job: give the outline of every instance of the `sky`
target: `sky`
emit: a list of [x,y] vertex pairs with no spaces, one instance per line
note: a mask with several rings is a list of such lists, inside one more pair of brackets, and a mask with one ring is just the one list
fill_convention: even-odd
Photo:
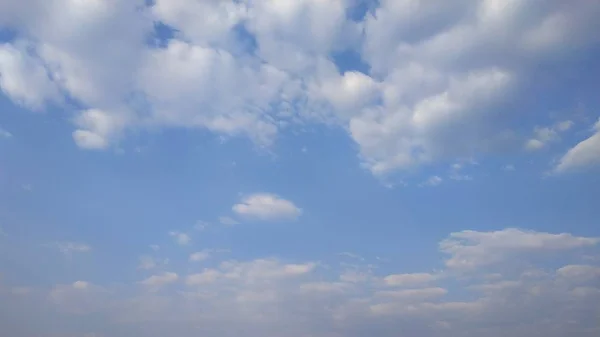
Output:
[[600,133],[600,1],[513,0],[1,0],[0,5],[0,333],[12,337],[234,337],[363,337],[438,336],[591,337],[600,335]]

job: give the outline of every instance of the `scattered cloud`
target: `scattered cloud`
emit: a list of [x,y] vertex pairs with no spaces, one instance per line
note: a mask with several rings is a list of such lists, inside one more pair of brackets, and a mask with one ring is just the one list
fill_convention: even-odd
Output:
[[198,220],[194,226],[194,229],[199,231],[203,231],[204,230],[210,226],[210,222],[209,224],[208,222],[199,220],[199,222]]
[[173,237],[177,244],[182,245],[187,245],[191,242],[191,238],[188,234],[181,232],[176,231],[172,231],[168,234],[172,237]]
[[[173,5],[160,0],[145,4],[123,2],[87,5],[61,0],[50,0],[47,10],[32,12],[21,6],[8,6],[1,22],[19,37],[0,46],[0,88],[12,101],[34,110],[73,101],[86,109],[75,111],[73,140],[82,149],[99,150],[115,147],[132,129],[181,128],[205,129],[223,137],[245,136],[261,147],[271,146],[286,127],[315,123],[338,124],[358,146],[360,159],[375,176],[468,155],[484,155],[507,147],[506,130],[523,124],[524,114],[506,106],[512,103],[525,105],[529,100],[531,84],[558,73],[553,70],[578,62],[576,56],[595,47],[595,16],[600,10],[597,3],[581,3],[567,9],[556,2],[534,11],[522,3],[500,8],[491,0],[463,2],[451,8],[437,0],[426,6],[399,5],[392,1],[378,1],[358,23],[346,14],[356,6],[355,1],[303,2],[283,9],[268,1],[255,3],[228,1],[221,4],[203,4],[182,0]],[[573,123],[566,119],[549,128],[538,127],[524,147],[532,150],[542,148],[559,133],[570,129]],[[358,54],[369,70],[340,72],[330,53],[346,49]],[[156,46],[148,43],[148,36],[160,41],[153,28],[157,22],[179,32]],[[556,66],[542,74],[531,65],[543,63]],[[88,28],[75,39],[70,32],[84,23]],[[118,47],[110,52],[97,47],[110,43]],[[524,108],[527,114],[535,114],[537,109]],[[564,86],[578,84],[565,79]],[[91,8],[102,8],[92,15]],[[562,94],[573,97],[568,89]],[[130,99],[133,92],[139,99]]]
[[[275,258],[217,261],[216,266],[180,276],[174,272],[157,273],[140,282],[148,291],[139,293],[122,286],[101,287],[90,282],[79,281],[53,287],[46,298],[58,311],[79,316],[92,314],[106,317],[106,329],[128,322],[133,330],[127,330],[130,335],[141,327],[153,327],[161,331],[177,324],[182,330],[181,336],[194,336],[211,330],[213,336],[227,336],[241,329],[251,336],[275,335],[279,336],[308,335],[320,337],[339,336],[360,336],[378,326],[383,337],[393,337],[400,331],[418,331],[424,336],[474,336],[484,329],[487,336],[502,336],[508,331],[517,336],[529,336],[535,332],[557,337],[564,335],[593,336],[585,333],[596,328],[600,311],[599,265],[568,264],[556,269],[548,269],[541,254],[529,264],[517,263],[541,252],[593,248],[599,239],[571,235],[506,229],[494,232],[465,231],[453,233],[440,243],[440,252],[462,260],[462,264],[447,263],[447,269],[440,274],[422,273],[373,273],[369,262],[354,259],[357,264],[351,274],[346,270],[310,261],[290,262]],[[469,266],[473,277],[465,279],[451,271]],[[576,261],[578,256],[563,255],[566,260]],[[499,265],[499,258],[509,265],[508,269]],[[180,286],[171,288],[164,287],[181,281]],[[39,292],[30,292],[34,300]],[[548,326],[548,317],[554,317]]]
[[447,268],[468,270],[501,262],[508,258],[514,257],[523,253],[561,252],[583,247],[593,246],[600,243],[600,238],[577,237],[567,233],[555,234],[526,231],[512,228],[499,231],[487,232],[466,231],[451,233],[449,237],[440,243],[440,250],[449,255],[446,264]]
[[6,138],[4,139],[12,138],[13,135],[12,134],[1,127],[0,128],[0,138]]
[[298,218],[303,211],[292,202],[284,199],[274,194],[264,193],[257,193],[243,198],[241,202],[233,206],[232,210],[237,214],[244,217],[253,218],[261,220],[293,220]]
[[559,134],[563,132],[568,131],[574,124],[571,120],[565,120],[557,123],[551,127],[541,127],[537,126],[534,128],[533,137],[528,140],[525,144],[525,149],[529,151],[534,151],[539,150],[545,147],[552,142],[556,142],[560,140]]
[[566,152],[559,160],[554,169],[554,173],[562,173],[579,170],[595,166],[600,164],[600,118],[594,126],[595,133],[588,138],[580,142]]
[[421,186],[425,186],[434,187],[440,185],[443,181],[443,179],[441,177],[437,176],[431,176],[431,177],[421,184]]
[[597,283],[600,282],[600,267],[596,266],[586,265],[567,265],[557,270],[557,274],[563,278],[567,278],[571,281],[575,281],[580,283],[588,281],[592,281]]
[[142,256],[141,258],[140,256],[139,262],[138,269],[148,270],[153,269],[157,266],[157,263],[153,257],[149,256]]
[[232,226],[240,224],[240,222],[230,217],[226,216],[222,216],[218,218],[219,223],[226,226]]
[[189,256],[189,260],[193,262],[200,262],[205,260],[209,258],[211,254],[211,251],[207,250],[203,250],[203,251],[193,253]]
[[50,244],[50,246],[55,247],[62,253],[66,255],[71,255],[75,253],[86,253],[91,251],[92,250],[91,246],[88,245],[83,243],[71,242],[57,242],[53,244]]
[[145,286],[156,289],[177,281],[179,277],[176,273],[170,272],[166,272],[159,274],[150,276],[139,283]]
[[396,287],[417,286],[422,286],[433,281],[437,278],[435,275],[427,273],[413,273],[411,274],[395,274],[386,276],[383,280],[387,286],[392,286]]

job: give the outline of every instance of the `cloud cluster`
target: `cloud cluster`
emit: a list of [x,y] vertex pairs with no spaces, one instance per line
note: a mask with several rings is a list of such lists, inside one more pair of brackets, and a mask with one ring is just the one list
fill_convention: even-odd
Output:
[[[578,84],[562,76],[561,69],[578,65],[577,56],[598,45],[600,4],[591,0],[569,5],[552,0],[543,4],[516,1],[485,0],[448,2],[439,0],[424,3],[405,0],[380,0],[377,6],[351,0],[311,1],[200,1],[190,0],[122,1],[30,0],[4,2],[0,7],[0,25],[17,33],[14,39],[0,45],[0,89],[16,102],[34,110],[66,105],[75,110],[73,140],[83,149],[104,149],[119,143],[129,130],[173,128],[205,128],[221,135],[250,137],[258,146],[270,146],[283,129],[310,122],[340,125],[357,144],[364,164],[376,176],[456,158],[482,155],[499,150],[521,151],[524,141],[529,149],[539,148],[552,138],[551,130],[538,129],[534,139],[517,131],[530,116],[541,116],[543,124],[551,117],[536,111],[545,108],[532,103],[531,95],[553,94],[550,87],[536,85],[550,78],[564,79],[561,95],[575,97],[567,88]],[[573,148],[558,164],[557,172],[596,163],[592,137]],[[367,66],[344,69],[334,55],[345,52],[354,53]],[[361,4],[372,9],[358,19],[348,13],[357,11]]]
[[[417,333],[422,336],[502,336],[509,332],[515,336],[595,336],[600,330],[600,266],[583,260],[581,250],[587,250],[587,254],[598,254],[599,238],[506,229],[492,232],[465,231],[454,233],[440,243],[440,252],[450,255],[445,268],[435,272],[393,273],[394,268],[374,269],[375,262],[365,261],[350,267],[340,261],[327,263],[315,261],[293,262],[275,258],[264,258],[244,260],[224,259],[209,267],[197,267],[199,261],[192,259],[190,268],[151,274],[137,284],[101,285],[85,281],[55,286],[45,294],[43,289],[28,288],[27,292],[2,291],[3,303],[29,298],[41,300],[43,304],[36,309],[38,317],[49,317],[58,313],[71,320],[102,317],[96,333],[109,336],[160,336],[169,331],[176,336],[193,336],[206,333],[216,337],[233,335],[243,332],[248,336],[362,336],[368,333],[380,336],[396,336],[400,333]],[[561,265],[553,268],[546,254],[561,253],[566,257]],[[41,319],[39,329],[45,328]]]
[[274,194],[264,193],[255,193],[244,198],[240,203],[236,204],[232,207],[233,212],[243,217],[259,219],[260,220],[292,220],[298,218],[303,211],[292,202],[284,199]]

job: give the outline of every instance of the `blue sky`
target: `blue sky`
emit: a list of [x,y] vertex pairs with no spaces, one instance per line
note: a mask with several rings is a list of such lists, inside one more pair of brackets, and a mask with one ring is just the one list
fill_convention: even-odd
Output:
[[600,233],[597,195],[600,188],[600,117],[597,91],[599,74],[598,3],[544,1],[422,1],[302,0],[220,1],[31,0],[3,2],[0,9],[0,323],[11,336],[117,337],[122,336],[238,336],[329,337],[421,335],[426,336],[566,336],[596,336],[600,330]]

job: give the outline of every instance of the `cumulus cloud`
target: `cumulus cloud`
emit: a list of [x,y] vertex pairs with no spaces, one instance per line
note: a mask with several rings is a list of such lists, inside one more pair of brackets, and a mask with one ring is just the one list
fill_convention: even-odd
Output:
[[[2,45],[0,52],[0,87],[13,101],[35,110],[72,99],[84,109],[75,112],[73,138],[80,148],[98,150],[115,146],[131,129],[198,128],[210,130],[220,135],[249,137],[258,146],[272,146],[280,132],[291,126],[325,122],[342,126],[357,145],[362,163],[375,174],[380,175],[463,156],[484,155],[497,149],[520,148],[511,129],[522,125],[523,115],[536,110],[527,106],[530,85],[556,73],[554,65],[566,65],[597,43],[599,4],[585,1],[571,7],[553,2],[535,8],[519,1],[503,6],[491,0],[461,1],[452,6],[438,0],[423,5],[405,1],[380,1],[358,22],[346,15],[358,6],[355,0],[277,2],[273,1],[152,1],[117,1],[29,0],[38,10],[11,2],[4,5],[0,24],[13,30],[18,38]],[[555,137],[549,131],[563,132],[571,126],[565,121],[548,130],[539,128],[524,146],[536,150]],[[367,67],[340,71],[331,54],[348,50],[357,54]],[[154,33],[155,23],[177,32],[170,38]],[[531,66],[542,63],[549,65],[543,73]],[[513,103],[524,106],[523,111],[507,106]]]
[[74,253],[85,253],[90,252],[92,248],[87,244],[75,242],[57,242],[53,244],[50,245],[56,247],[60,252],[66,255],[70,255]]
[[395,274],[387,276],[383,279],[386,285],[391,286],[398,286],[402,287],[407,286],[420,286],[425,285],[430,282],[436,279],[435,275],[427,273],[413,273],[411,274]]
[[579,237],[566,233],[556,234],[528,231],[512,228],[490,232],[466,231],[451,233],[449,237],[441,242],[439,246],[441,251],[449,255],[445,265],[449,268],[467,270],[506,261],[505,259],[517,256],[518,254],[527,253],[532,254],[548,252],[558,252],[596,245],[600,242],[600,238]]
[[431,177],[421,184],[421,186],[427,186],[432,187],[440,185],[443,181],[443,180],[441,177],[437,176],[431,176]]
[[186,233],[181,232],[177,231],[173,231],[169,232],[169,234],[174,239],[177,244],[182,245],[188,245],[191,241],[191,237]]
[[[569,263],[555,270],[546,268],[547,262],[539,251],[585,249],[598,242],[596,238],[508,229],[494,232],[467,231],[454,233],[440,243],[440,252],[447,255],[450,250],[461,258],[475,262],[469,264],[475,277],[465,279],[451,272],[458,266],[450,264],[439,275],[427,273],[373,273],[372,261],[363,261],[354,266],[356,273],[371,275],[360,280],[342,277],[349,271],[343,266],[327,265],[311,261],[288,261],[277,258],[265,258],[238,260],[226,259],[198,272],[192,271],[158,273],[140,282],[150,292],[140,292],[123,285],[101,287],[91,282],[78,281],[56,286],[49,290],[47,299],[52,305],[43,315],[49,315],[56,310],[83,318],[101,316],[106,318],[98,332],[119,331],[116,336],[135,335],[147,330],[149,336],[160,336],[166,331],[177,331],[179,336],[192,336],[209,332],[214,336],[229,336],[242,330],[249,336],[277,335],[288,336],[309,335],[319,337],[342,336],[363,336],[366,332],[386,337],[397,336],[399,331],[419,332],[423,336],[473,336],[485,332],[485,336],[504,336],[507,331],[516,336],[530,336],[536,333],[559,337],[564,335],[590,337],[597,333],[600,310],[599,266]],[[516,251],[519,259],[538,256],[531,264],[520,264],[513,258]],[[501,256],[511,268],[501,268],[495,256]],[[460,249],[447,241],[457,241],[459,237],[471,243],[463,242]],[[563,261],[576,261],[581,257],[565,255]],[[43,293],[41,289],[30,293],[28,297]],[[476,248],[465,252],[467,244]],[[40,330],[45,326],[40,320]]]
[[0,128],[0,138],[6,138],[4,139],[11,138],[13,136],[10,132],[6,130],[1,127]]
[[219,223],[226,226],[231,226],[235,225],[240,224],[240,222],[230,217],[226,216],[222,216],[218,218]]
[[189,256],[189,260],[193,262],[200,262],[205,260],[209,258],[211,253],[209,250],[204,250],[202,251],[193,253]]
[[566,120],[557,123],[551,127],[541,127],[537,126],[534,128],[533,137],[526,141],[525,145],[525,149],[529,151],[534,151],[539,150],[547,146],[549,143],[561,140],[559,134],[568,131],[572,127],[574,123],[570,120]]
[[164,272],[164,273],[153,275],[141,281],[140,280],[140,284],[152,288],[159,288],[166,285],[178,281],[179,277],[176,273],[170,272]]
[[254,218],[261,220],[292,220],[298,218],[303,211],[292,202],[284,199],[276,195],[267,193],[257,193],[243,198],[241,202],[233,206],[232,209],[235,213],[243,217]]
[[600,118],[594,126],[595,133],[588,138],[580,142],[570,149],[561,157],[554,169],[554,173],[561,173],[583,169],[600,164]]

